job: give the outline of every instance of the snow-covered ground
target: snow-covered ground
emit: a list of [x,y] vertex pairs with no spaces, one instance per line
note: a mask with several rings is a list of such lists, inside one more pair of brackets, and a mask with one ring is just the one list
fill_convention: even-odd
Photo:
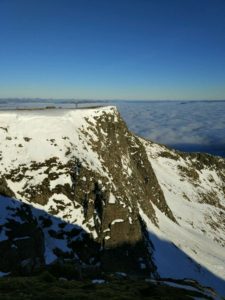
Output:
[[[97,118],[105,113],[114,115],[115,111],[115,107],[103,107],[105,108],[69,110],[65,109],[29,110],[0,111],[0,175],[11,174],[12,170],[17,170],[15,173],[16,178],[7,178],[8,187],[13,190],[17,199],[21,199],[25,202],[29,202],[26,193],[21,194],[21,192],[28,188],[32,191],[36,191],[38,186],[48,177],[47,171],[49,167],[45,162],[53,158],[56,160],[51,167],[51,173],[56,174],[57,178],[50,181],[50,189],[53,190],[58,184],[63,185],[68,184],[71,188],[73,184],[71,179],[70,172],[65,165],[75,157],[79,157],[80,162],[87,168],[107,177],[109,175],[103,168],[102,163],[95,151],[94,152],[89,139],[98,140],[98,136],[90,128],[95,128]],[[45,206],[35,203],[35,207],[43,209],[50,212],[57,208],[59,200],[63,202],[65,207],[64,211],[59,211],[58,216],[69,222],[75,223],[81,225],[87,230],[84,224],[83,214],[78,202],[74,210],[74,204],[66,195],[55,193],[48,199],[48,202]],[[57,169],[61,166],[65,166],[60,170]],[[83,178],[84,183],[86,178]],[[114,200],[113,195],[111,200]]]
[[[200,170],[195,170],[196,180],[181,171],[195,168],[193,162],[189,157],[185,158],[163,146],[140,139],[144,146],[149,159],[165,197],[166,202],[175,217],[177,224],[169,218],[152,203],[158,222],[158,227],[140,210],[141,215],[147,225],[150,239],[155,247],[154,258],[160,275],[164,277],[182,278],[187,277],[193,278],[205,285],[212,286],[225,295],[225,250],[225,226],[224,213],[225,201],[223,189],[224,183],[217,169],[206,166]],[[38,187],[48,176],[48,160],[55,159],[51,165],[51,171],[50,190],[52,191],[59,185],[72,187],[73,183],[71,176],[68,176],[67,163],[75,157],[79,157],[79,159],[86,168],[104,177],[113,185],[111,175],[93,144],[99,141],[99,135],[96,126],[98,118],[106,114],[110,116],[112,125],[118,121],[116,108],[110,106],[104,108],[69,110],[65,109],[55,110],[0,111],[0,175],[11,175],[7,179],[8,187],[15,193],[15,197],[29,203],[27,194],[20,193],[29,187],[31,191],[36,191]],[[64,205],[64,210],[57,213],[57,217],[69,223],[76,224],[89,232],[89,227],[84,222],[84,214],[83,209],[79,203],[72,202],[66,194],[59,194],[55,191],[49,198],[47,205],[33,204],[37,208],[50,212],[58,209],[60,200]],[[129,156],[120,157],[121,167],[126,174],[128,180],[132,173]],[[56,241],[46,234],[47,239],[46,254],[47,262],[54,260],[52,250]],[[109,190],[109,205],[115,205],[117,201],[116,194]],[[110,223],[116,226],[124,223],[124,219],[117,217]],[[104,137],[108,134],[101,128],[102,139],[100,144],[104,144]],[[65,241],[57,241],[59,247],[66,249]],[[215,204],[208,203],[205,199],[209,196],[215,200]],[[4,231],[1,231],[1,241],[6,238]],[[6,214],[6,207],[2,205],[2,215]],[[169,156],[161,155],[162,152],[168,152]],[[97,233],[93,231],[92,235],[96,238]],[[85,185],[87,178],[82,177]],[[93,218],[88,225],[93,225]],[[106,240],[110,238],[107,231]],[[132,225],[132,219],[128,220]],[[75,173],[80,171],[74,169]]]
[[[182,278],[193,278],[201,282],[206,285],[210,285],[219,290],[223,295],[225,292],[225,253],[224,249],[225,243],[225,220],[224,216],[225,202],[224,194],[222,191],[224,184],[223,180],[219,177],[216,170],[205,167],[200,171],[197,170],[199,178],[195,180],[181,173],[179,166],[190,168],[192,162],[188,157],[185,161],[181,156],[175,157],[176,153],[167,149],[163,146],[142,140],[145,146],[148,156],[163,192],[167,203],[177,220],[177,224],[172,221],[166,216],[156,207],[154,207],[158,221],[158,227],[152,224],[145,215],[141,212],[143,218],[146,222],[150,238],[155,247],[155,260],[158,267],[159,274],[163,277]],[[208,193],[212,193],[215,199],[218,199],[218,207],[204,202],[204,199]],[[171,157],[164,157],[159,154],[165,151],[169,152]]]
[[[67,149],[71,147],[71,151],[76,151],[79,158],[93,168],[104,173],[98,158],[89,145],[85,134],[89,131],[90,124],[94,127],[98,116],[105,112],[113,112],[115,107],[106,107],[99,109],[59,110],[50,109],[43,111],[42,110],[14,111],[0,111],[0,130],[1,152],[2,159],[0,164],[0,168],[14,168],[22,164],[26,164],[35,161],[42,161],[57,156],[64,164],[73,154],[65,154]],[[89,133],[93,136],[93,130]],[[15,158],[15,147],[17,149]],[[98,137],[92,136],[93,139]],[[73,141],[72,146],[70,141]]]

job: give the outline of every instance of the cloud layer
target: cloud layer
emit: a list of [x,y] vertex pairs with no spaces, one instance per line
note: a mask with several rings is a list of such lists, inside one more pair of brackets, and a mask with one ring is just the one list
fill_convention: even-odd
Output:
[[196,102],[192,101],[187,102],[181,101],[168,101],[166,102],[134,102],[136,103],[125,102],[117,103],[117,106],[121,114],[127,123],[130,130],[139,135],[157,142],[161,143],[186,151],[201,151],[225,156],[225,101],[200,101]]

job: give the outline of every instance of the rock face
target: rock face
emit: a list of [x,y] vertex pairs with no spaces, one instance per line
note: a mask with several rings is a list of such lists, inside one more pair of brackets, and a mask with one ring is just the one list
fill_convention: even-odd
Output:
[[[30,206],[23,204],[16,208],[9,207],[6,209],[13,211],[10,218],[8,213],[8,218],[6,223],[1,225],[1,230],[5,230],[5,236],[8,238],[0,242],[0,254],[1,252],[0,261],[1,271],[6,272],[12,271],[14,272],[19,271],[20,268],[30,273],[30,272],[44,264],[45,261],[44,256],[45,242],[43,233],[32,213]],[[23,222],[18,222],[18,218]],[[0,201],[4,201],[2,197]]]
[[[94,109],[72,110],[22,111],[0,112],[0,188],[2,213],[0,220],[0,254],[8,255],[16,265],[32,269],[55,261],[69,259],[84,265],[97,266],[106,271],[119,271],[138,275],[187,277],[184,270],[190,270],[191,277],[201,280],[206,284],[210,284],[210,275],[199,266],[195,261],[221,276],[225,278],[224,269],[215,269],[215,262],[225,261],[223,253],[225,243],[224,226],[225,189],[224,184],[225,173],[224,169],[225,163],[223,159],[201,154],[184,154],[139,138],[130,132],[114,106]],[[170,275],[168,266],[175,257],[180,255],[180,250],[183,254],[185,263],[179,272]],[[158,256],[162,251],[160,244],[161,238],[166,240],[165,249],[172,246],[172,251],[167,251],[164,265]],[[2,256],[0,260],[0,271],[5,272],[14,271],[12,264],[6,264]],[[211,243],[212,254],[204,252],[204,247]],[[220,282],[216,281],[212,286],[218,287]],[[204,253],[207,259],[202,259],[200,253]],[[193,270],[198,267],[202,270],[198,272]]]

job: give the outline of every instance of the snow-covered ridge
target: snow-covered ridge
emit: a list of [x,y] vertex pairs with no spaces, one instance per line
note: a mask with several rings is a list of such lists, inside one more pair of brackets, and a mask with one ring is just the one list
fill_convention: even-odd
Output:
[[[143,252],[137,252],[137,269],[144,265],[156,265],[157,271],[150,269],[154,276],[159,275],[165,277],[179,278],[190,277],[222,291],[221,280],[225,280],[225,261],[224,248],[225,244],[224,225],[225,190],[224,183],[225,176],[223,159],[193,156],[185,155],[162,146],[139,138],[130,133],[115,107],[102,107],[91,109],[61,109],[0,111],[0,194],[18,199],[46,212],[50,216],[54,215],[57,220],[52,221],[53,225],[57,222],[57,233],[48,233],[51,227],[43,229],[45,237],[45,262],[48,263],[56,257],[55,252],[56,245],[62,252],[70,251],[70,232],[63,234],[60,222],[66,222],[69,228],[76,225],[85,232],[104,249],[114,248],[125,243],[134,245],[142,240]],[[4,227],[8,212],[4,203],[0,225]],[[155,250],[151,249],[150,256],[153,260],[149,262],[145,250],[147,244],[150,250],[152,243]],[[0,243],[7,238],[6,231],[2,229]],[[43,213],[32,210],[35,218]],[[124,263],[129,255],[119,260]],[[175,268],[177,259],[179,257],[179,266]],[[97,261],[91,256],[90,263]],[[144,231],[146,226],[149,236]],[[74,257],[80,256],[75,252]],[[41,227],[42,221],[38,221]]]
[[[19,164],[25,164],[31,161],[39,161],[48,159],[57,156],[60,160],[64,162],[68,159],[69,155],[65,155],[66,150],[71,147],[77,151],[81,159],[85,156],[87,163],[94,165],[100,169],[101,167],[98,163],[94,154],[90,147],[85,152],[84,156],[84,150],[85,137],[83,132],[88,132],[90,125],[95,126],[97,120],[101,115],[106,114],[116,116],[116,107],[102,107],[104,108],[69,110],[63,109],[30,110],[4,111],[0,111],[0,130],[1,152],[2,160],[0,165],[9,168],[14,167]],[[15,158],[15,146],[17,150]],[[94,133],[92,132],[93,138],[95,138]],[[86,143],[85,147],[88,147],[88,143]]]
[[[117,108],[110,106],[91,109],[56,109],[34,110],[16,110],[0,111],[0,176],[6,177],[6,181],[8,186],[13,192],[16,198],[28,202],[36,202],[30,194],[41,194],[43,191],[42,183],[50,176],[52,177],[49,184],[52,192],[49,196],[47,203],[35,203],[34,206],[43,208],[47,211],[57,213],[58,216],[73,223],[82,224],[83,218],[78,203],[76,211],[67,194],[60,194],[57,190],[57,185],[72,187],[73,183],[70,176],[71,170],[68,164],[76,158],[87,168],[98,173],[108,177],[108,174],[103,167],[98,155],[93,149],[90,140],[97,141],[99,137],[94,130],[97,126],[98,119],[105,116],[117,123]],[[58,209],[60,201],[64,203],[65,209],[62,211]]]

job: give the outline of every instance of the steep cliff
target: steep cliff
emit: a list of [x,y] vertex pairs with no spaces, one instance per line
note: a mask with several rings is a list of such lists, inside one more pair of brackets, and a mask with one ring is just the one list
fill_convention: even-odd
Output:
[[[224,184],[225,173],[224,169],[225,163],[223,159],[205,155],[180,153],[137,137],[130,132],[114,106],[101,108],[76,110],[10,111],[0,112],[0,187],[2,214],[1,212],[0,253],[10,253],[19,266],[30,265],[27,261],[32,261],[32,269],[59,260],[70,259],[82,265],[98,267],[106,271],[117,271],[144,276],[160,277],[195,278],[204,284],[211,285],[221,290],[222,280],[216,278],[213,273],[225,279],[224,268],[225,259],[224,250],[225,237],[224,228],[225,189]],[[13,271],[12,265],[7,265],[0,259],[0,271],[7,272]],[[21,254],[24,247],[30,249],[26,255]],[[175,268],[177,256],[180,258],[179,267]]]

